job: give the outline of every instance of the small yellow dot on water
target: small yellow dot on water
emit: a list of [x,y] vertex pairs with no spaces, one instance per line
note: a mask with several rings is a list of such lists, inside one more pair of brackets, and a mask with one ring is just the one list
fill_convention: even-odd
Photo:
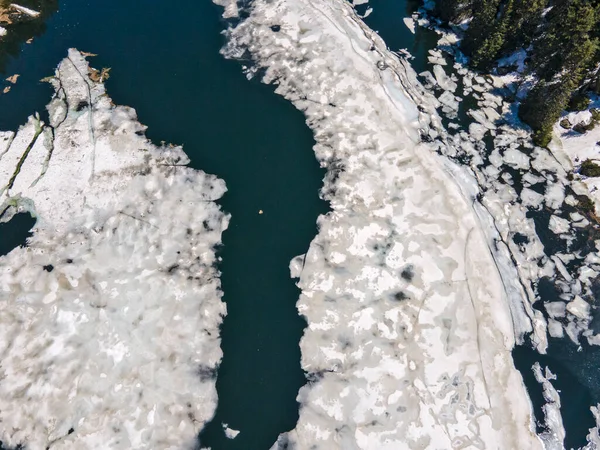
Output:
[[263,214],[263,210],[259,210],[258,214],[259,212],[259,214]]

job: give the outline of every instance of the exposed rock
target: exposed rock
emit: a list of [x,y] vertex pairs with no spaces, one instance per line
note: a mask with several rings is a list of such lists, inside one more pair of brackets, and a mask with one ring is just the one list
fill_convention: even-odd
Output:
[[579,173],[584,176],[589,177],[600,177],[600,165],[593,161],[588,159],[583,162],[579,168]]
[[587,123],[583,122],[580,122],[573,126],[572,130],[578,132],[576,133],[584,134],[591,130],[595,128],[596,124],[596,122],[595,121],[591,121]]
[[565,118],[560,121],[560,126],[565,129],[571,129],[573,125],[570,122],[568,118]]

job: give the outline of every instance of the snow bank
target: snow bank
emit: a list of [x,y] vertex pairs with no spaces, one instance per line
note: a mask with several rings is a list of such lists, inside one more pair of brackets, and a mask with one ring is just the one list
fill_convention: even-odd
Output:
[[[309,323],[301,343],[302,365],[310,381],[299,392],[300,418],[295,430],[281,436],[273,448],[330,449],[391,449],[475,447],[486,448],[542,448],[532,429],[531,407],[520,376],[514,368],[510,354],[515,332],[502,281],[477,215],[432,149],[419,143],[421,132],[440,117],[420,112],[414,91],[419,91],[419,102],[438,103],[424,93],[410,67],[388,51],[380,38],[361,23],[348,3],[341,1],[256,0],[244,21],[228,31],[228,43],[224,53],[231,58],[244,58],[249,50],[258,65],[248,70],[248,77],[264,69],[264,82],[276,84],[276,92],[293,102],[303,113],[316,138],[315,153],[321,164],[329,169],[322,195],[331,202],[332,212],[319,218],[319,232],[305,256],[298,257],[290,266],[303,292],[297,306]],[[451,88],[452,79],[436,68],[436,79]]]
[[215,249],[229,220],[215,202],[226,191],[224,183],[215,177],[186,167],[188,159],[180,147],[157,147],[147,140],[132,108],[113,105],[102,84],[89,80],[87,63],[78,51],[70,50],[67,58],[61,62],[52,81],[56,94],[49,105],[50,125],[34,117],[16,133],[0,134],[1,220],[7,220],[18,211],[29,211],[38,218],[28,248],[17,248],[0,260],[0,440],[11,447],[20,444],[31,450],[81,448],[160,449],[191,447],[199,430],[212,416],[216,406],[215,372],[221,357],[218,327],[225,313],[215,261]]

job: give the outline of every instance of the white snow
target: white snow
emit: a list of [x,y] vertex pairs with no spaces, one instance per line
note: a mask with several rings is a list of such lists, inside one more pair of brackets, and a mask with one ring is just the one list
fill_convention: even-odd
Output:
[[524,49],[520,48],[512,54],[499,60],[498,63],[498,67],[515,66],[517,72],[522,73],[525,71],[525,61],[527,58],[527,53]]
[[50,124],[46,125],[33,116],[17,133],[0,134],[1,220],[7,220],[18,211],[29,211],[38,218],[28,248],[17,248],[0,259],[0,381],[0,440],[6,445],[32,449],[117,448],[130,449],[187,448],[193,445],[198,432],[214,413],[216,405],[215,372],[221,357],[219,327],[224,314],[214,250],[229,220],[215,202],[226,190],[222,180],[185,166],[188,160],[180,147],[157,147],[147,140],[132,108],[112,105],[102,85],[88,79],[88,65],[80,53],[72,49],[58,67],[53,83],[56,92],[49,106]]
[[437,82],[441,89],[446,91],[455,92],[457,88],[457,84],[447,75],[444,69],[441,65],[434,65],[433,69],[433,73]]

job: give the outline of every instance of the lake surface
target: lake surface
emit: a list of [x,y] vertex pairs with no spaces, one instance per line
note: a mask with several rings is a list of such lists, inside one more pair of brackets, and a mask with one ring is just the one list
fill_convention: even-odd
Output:
[[[289,276],[288,263],[292,257],[305,252],[316,231],[316,218],[327,211],[327,205],[317,197],[323,175],[312,153],[313,137],[299,112],[261,83],[247,81],[238,62],[224,60],[218,53],[224,41],[220,33],[227,24],[220,19],[220,9],[207,0],[184,0],[176,3],[153,0],[142,5],[132,0],[63,0],[58,11],[46,22],[46,30],[30,44],[22,44],[20,53],[2,62],[3,78],[17,73],[22,76],[9,94],[0,96],[0,130],[14,130],[35,111],[42,112],[51,95],[51,88],[38,80],[49,75],[71,46],[99,56],[90,60],[95,67],[112,67],[106,90],[116,103],[136,108],[140,121],[149,126],[147,134],[152,140],[183,144],[192,166],[224,178],[229,190],[220,205],[232,215],[230,229],[224,233],[221,254],[222,287],[229,311],[222,328],[224,358],[217,377],[219,404],[215,419],[201,434],[201,444],[217,449],[267,450],[281,433],[294,427],[298,416],[297,391],[305,381],[300,365],[299,341],[305,326],[294,305],[300,293]],[[596,367],[590,363],[598,352],[596,347],[579,352],[567,341],[551,341],[550,356],[542,358],[526,348],[517,348],[512,354],[531,394],[537,417],[541,420],[542,390],[532,377],[530,366],[538,360],[559,375],[556,387],[561,389],[568,446],[581,446],[592,423],[587,407],[600,401]],[[371,0],[374,11],[365,21],[382,35],[392,50],[407,49],[415,58],[411,62],[418,73],[429,68],[426,52],[435,45],[435,35],[419,28],[414,36],[401,21],[417,4],[410,0]],[[22,245],[32,220],[21,216],[10,224],[12,234],[0,230],[0,246]],[[222,422],[242,432],[235,440],[225,439]]]

